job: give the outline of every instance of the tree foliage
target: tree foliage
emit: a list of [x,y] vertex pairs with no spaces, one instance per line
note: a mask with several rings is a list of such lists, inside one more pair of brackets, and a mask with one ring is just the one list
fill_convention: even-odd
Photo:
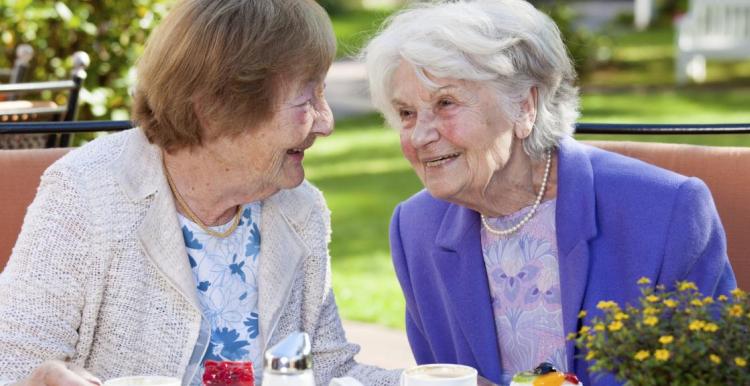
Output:
[[68,0],[64,1],[44,0],[0,0],[0,46],[3,50],[0,59],[0,66],[9,67],[13,62],[15,47],[24,43],[30,44],[35,50],[31,73],[28,79],[37,81],[67,79],[72,64],[71,57],[75,51],[82,50],[90,55],[91,63],[81,96],[82,103],[79,115],[81,119],[122,119],[128,116],[129,104],[128,89],[132,85],[134,77],[133,67],[142,50],[147,37],[165,14],[173,0]]

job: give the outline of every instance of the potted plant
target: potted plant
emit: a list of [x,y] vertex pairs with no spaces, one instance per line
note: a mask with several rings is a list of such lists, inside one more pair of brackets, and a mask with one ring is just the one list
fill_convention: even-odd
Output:
[[[750,385],[750,300],[747,293],[739,289],[733,290],[730,296],[721,295],[716,298],[702,296],[693,282],[677,282],[675,290],[667,290],[661,285],[652,287],[649,278],[641,278],[638,282],[642,294],[635,305],[620,305],[611,301],[602,301],[597,304],[600,314],[586,320],[578,333],[570,336],[585,353],[585,359],[593,362],[591,368],[595,372],[609,372],[628,385],[648,386],[653,385]],[[579,317],[586,318],[586,314],[583,310]]]

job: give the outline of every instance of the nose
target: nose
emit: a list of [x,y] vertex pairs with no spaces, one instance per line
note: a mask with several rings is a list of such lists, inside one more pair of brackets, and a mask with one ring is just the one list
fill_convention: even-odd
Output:
[[317,109],[316,107],[314,120],[312,128],[312,133],[316,135],[323,136],[328,136],[333,132],[334,120],[331,110],[325,98],[322,98]]
[[438,140],[439,138],[439,133],[437,129],[437,124],[435,114],[429,110],[418,113],[417,121],[412,131],[411,138],[412,145],[416,148],[420,148]]

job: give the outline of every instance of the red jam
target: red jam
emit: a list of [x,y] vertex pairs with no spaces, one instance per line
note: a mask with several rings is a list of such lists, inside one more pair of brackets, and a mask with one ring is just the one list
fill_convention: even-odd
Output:
[[577,377],[574,373],[565,373],[565,380],[572,384],[576,385],[580,383],[579,379]]
[[202,380],[204,386],[255,386],[252,362],[217,361],[207,360],[204,364],[205,369]]

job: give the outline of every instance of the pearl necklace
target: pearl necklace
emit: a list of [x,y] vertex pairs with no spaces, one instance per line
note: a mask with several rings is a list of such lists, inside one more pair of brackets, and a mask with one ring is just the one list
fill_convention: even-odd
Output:
[[546,154],[547,160],[541,186],[534,203],[528,213],[524,216],[520,222],[508,229],[495,229],[487,222],[487,218],[482,214],[480,214],[482,223],[486,230],[495,235],[506,236],[516,232],[532,218],[539,206],[546,190],[551,164],[552,155],[551,153],[551,149],[547,149]]

